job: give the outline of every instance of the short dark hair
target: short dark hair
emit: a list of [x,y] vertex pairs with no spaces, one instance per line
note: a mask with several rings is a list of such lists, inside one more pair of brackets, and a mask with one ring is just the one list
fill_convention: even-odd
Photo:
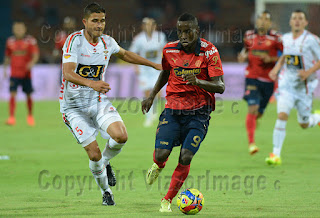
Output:
[[292,12],[293,13],[303,13],[307,21],[308,19],[306,12],[300,9],[297,9]]
[[188,13],[184,13],[178,17],[178,21],[192,21],[197,25],[198,25],[198,21],[196,17],[193,15]]
[[271,15],[270,11],[266,10],[265,10],[258,16],[260,17],[264,14],[268,14],[271,21]]
[[92,3],[88,5],[84,8],[84,18],[88,18],[92,13],[105,13],[105,9],[97,3],[95,2],[93,3]]

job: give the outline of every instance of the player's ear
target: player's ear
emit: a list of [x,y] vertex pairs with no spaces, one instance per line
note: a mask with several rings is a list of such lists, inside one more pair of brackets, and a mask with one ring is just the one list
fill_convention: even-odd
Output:
[[84,18],[83,17],[82,21],[84,25],[85,27],[87,23],[87,20]]

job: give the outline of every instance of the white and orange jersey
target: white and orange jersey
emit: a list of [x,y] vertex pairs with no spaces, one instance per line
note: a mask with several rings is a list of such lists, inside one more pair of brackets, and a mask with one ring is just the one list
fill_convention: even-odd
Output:
[[299,70],[307,70],[313,66],[316,62],[320,60],[320,42],[319,38],[315,35],[306,30],[298,38],[294,38],[291,32],[283,35],[283,44],[284,48],[283,50],[283,54],[285,58],[285,64],[279,78],[279,86],[291,87],[298,90],[307,88],[306,84],[316,79],[316,74],[314,73],[308,77],[306,81],[302,81],[299,76]]
[[[84,30],[83,30],[70,34],[66,40],[62,49],[63,50],[62,63],[68,63],[72,62],[78,64],[74,72],[87,79],[94,80],[104,80],[104,78],[111,55],[119,52],[120,48],[116,41],[111,37],[107,35],[102,35],[96,44],[89,43],[84,35]],[[60,112],[65,113],[67,109],[73,108],[85,108],[97,103],[102,98],[106,98],[106,95],[101,94],[89,87],[77,85],[62,78],[63,80],[61,87],[59,101],[60,99]]]

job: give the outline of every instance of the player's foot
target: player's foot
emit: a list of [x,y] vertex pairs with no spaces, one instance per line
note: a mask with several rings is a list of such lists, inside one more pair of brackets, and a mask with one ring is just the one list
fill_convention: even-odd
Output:
[[32,115],[28,115],[27,120],[27,124],[30,126],[35,126],[35,121]]
[[116,182],[116,177],[114,171],[113,171],[111,166],[110,163],[107,165],[106,166],[108,181],[109,186],[115,186],[117,181]]
[[15,117],[11,116],[7,119],[6,123],[7,125],[11,125],[11,126],[15,125],[16,122]]
[[159,175],[160,173],[163,169],[164,168],[159,168],[157,164],[155,162],[150,169],[148,171],[146,176],[146,180],[147,184],[151,185],[152,184],[153,184]]
[[259,148],[254,144],[256,143],[251,143],[249,146],[249,150],[248,148],[250,155],[253,155],[259,151]]
[[159,210],[161,212],[172,212],[171,207],[171,203],[170,201],[163,198],[161,201],[161,206]]
[[105,193],[103,195],[103,200],[102,204],[108,206],[115,206],[116,204],[115,205],[113,194],[107,191],[105,191]]
[[270,156],[265,159],[266,163],[270,165],[281,165],[282,162],[280,157],[272,153],[270,153]]

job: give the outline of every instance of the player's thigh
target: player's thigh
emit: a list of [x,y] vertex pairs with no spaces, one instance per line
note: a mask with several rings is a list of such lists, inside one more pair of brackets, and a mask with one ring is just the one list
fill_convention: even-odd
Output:
[[261,98],[259,108],[259,113],[262,114],[264,113],[265,108],[266,108],[273,93],[274,89],[274,83],[272,82],[261,82],[260,81],[261,85],[259,85],[259,89],[261,94]]
[[279,89],[279,91],[277,95],[277,113],[284,113],[288,115],[289,115],[291,111],[294,107],[296,102],[296,98],[297,98],[295,94],[291,91],[289,91],[283,88]]
[[30,78],[25,78],[27,79],[23,79],[22,82],[22,88],[23,92],[27,94],[31,94],[33,91],[32,82]]
[[308,124],[309,122],[309,118],[311,114],[312,106],[312,100],[313,102],[312,94],[306,94],[304,95],[300,95],[299,99],[298,99],[296,104],[297,114],[297,118],[299,123],[302,124]]
[[14,78],[10,77],[10,80],[9,89],[11,93],[16,93],[17,91],[18,86],[22,85],[21,82],[22,84],[22,80],[17,78]]
[[162,113],[159,118],[159,123],[157,128],[156,135],[155,148],[158,149],[166,149],[171,151],[174,146],[176,146],[180,145],[180,127],[179,120],[178,116],[171,113],[172,111],[168,109],[164,109]]
[[70,130],[74,137],[80,145],[81,144],[83,148],[84,147],[88,145],[94,141],[96,136],[98,132],[92,120],[87,116],[80,112],[75,110],[76,111],[71,111],[62,114],[63,120],[68,129]]
[[254,105],[258,105],[260,104],[260,100],[261,96],[258,87],[258,82],[256,79],[252,79],[246,78],[245,81],[245,92],[243,98],[246,102],[247,102],[248,106]]

